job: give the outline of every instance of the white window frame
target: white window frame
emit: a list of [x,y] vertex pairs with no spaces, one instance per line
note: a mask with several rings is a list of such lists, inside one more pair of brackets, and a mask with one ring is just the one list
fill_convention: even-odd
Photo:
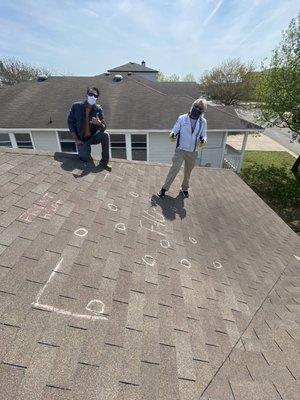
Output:
[[[15,135],[16,134],[29,134],[33,149],[34,150],[36,150],[36,147],[33,138],[32,133],[31,131],[27,131],[23,130],[25,131],[21,131],[13,132],[9,133],[13,149],[14,148],[19,148],[21,147],[18,147],[17,142]],[[26,148],[21,148],[23,149],[27,150],[26,149]],[[28,149],[31,150],[32,150],[32,149]]]
[[[62,150],[59,134],[59,132],[67,132],[67,133],[70,131],[62,129],[60,130],[55,131],[56,135],[56,139],[58,144],[59,151],[62,152],[63,152]],[[74,152],[66,152],[66,154],[78,154],[78,151]],[[70,136],[70,142],[72,138]],[[75,143],[76,148],[77,150],[77,147]]]
[[[8,148],[13,148],[13,142],[12,144],[11,134],[8,132],[0,132],[1,134],[8,135],[11,145],[11,147],[7,147]],[[0,146],[2,149],[2,147],[6,147],[7,146]]]
[[133,132],[131,133],[127,133],[129,142],[130,142],[128,148],[130,152],[130,161],[132,161],[132,154],[131,137],[133,135],[146,135],[146,159],[147,157],[146,161],[142,161],[145,162],[149,162],[149,132]]
[[125,137],[125,144],[126,158],[128,161],[128,150],[127,152],[128,147],[127,138],[127,134],[122,132],[114,132],[109,134],[110,138],[109,154],[110,158],[112,158],[112,154],[111,149],[112,145],[111,144],[111,138],[116,135],[124,135]]

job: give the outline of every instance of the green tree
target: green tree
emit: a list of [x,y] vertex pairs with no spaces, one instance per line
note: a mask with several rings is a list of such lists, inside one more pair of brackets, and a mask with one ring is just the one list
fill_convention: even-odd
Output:
[[[267,122],[268,126],[287,127],[293,132],[293,139],[300,138],[300,13],[297,17],[292,19],[287,29],[283,34],[282,40],[273,52],[270,62],[268,66],[263,65],[256,89],[258,116],[259,121]],[[292,168],[293,172],[299,171],[300,162],[300,154]]]
[[254,63],[250,62],[246,64],[241,62],[239,58],[224,61],[220,66],[214,68],[209,72],[205,72],[200,79],[201,90],[203,90],[210,98],[219,102],[225,105],[237,105],[243,102],[248,101],[253,99],[255,83],[256,81]]
[[46,68],[42,67],[37,67],[23,62],[15,58],[0,58],[0,83],[3,85],[11,85],[32,79],[36,78],[40,75],[47,75],[47,76],[51,75],[50,70]]

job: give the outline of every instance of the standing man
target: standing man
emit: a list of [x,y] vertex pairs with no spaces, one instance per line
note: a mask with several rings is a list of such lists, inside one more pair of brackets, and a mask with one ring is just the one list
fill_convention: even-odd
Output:
[[74,102],[69,113],[67,121],[71,136],[74,138],[78,151],[79,159],[85,162],[89,161],[91,158],[91,145],[93,145],[101,143],[102,147],[102,158],[100,161],[99,166],[111,171],[111,166],[108,164],[109,160],[109,136],[107,132],[105,132],[106,126],[104,119],[102,107],[96,103],[99,96],[99,90],[95,86],[87,89],[86,101]]
[[172,164],[165,182],[157,195],[162,198],[169,189],[180,169],[184,160],[184,177],[181,188],[181,191],[184,197],[189,197],[188,189],[190,176],[195,164],[198,153],[197,152],[197,146],[203,147],[207,141],[207,122],[203,115],[207,108],[206,100],[199,98],[193,102],[189,113],[179,116],[169,136],[171,141],[177,141],[175,153],[172,159]]

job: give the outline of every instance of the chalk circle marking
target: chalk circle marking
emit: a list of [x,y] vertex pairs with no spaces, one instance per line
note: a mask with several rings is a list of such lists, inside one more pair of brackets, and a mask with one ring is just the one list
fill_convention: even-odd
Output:
[[191,265],[190,261],[186,259],[182,259],[180,262],[182,266],[184,266],[186,268],[191,268],[192,265]]
[[135,192],[130,192],[130,194],[131,196],[136,198],[139,197],[139,196],[140,195]]
[[197,244],[197,240],[194,238],[190,236],[189,239],[190,242],[194,244]]
[[111,203],[109,204],[108,205],[109,209],[112,211],[116,212],[118,209],[119,208],[115,205]]
[[104,310],[105,306],[103,302],[99,300],[93,299],[87,304],[86,309],[87,310],[94,314],[99,315],[104,313]]
[[166,248],[164,249],[170,248],[170,242],[168,240],[164,239],[163,239],[159,241],[161,242],[160,243],[161,247]]
[[154,266],[156,262],[154,258],[155,257],[153,257],[150,255],[145,255],[142,259],[146,264],[150,266]]
[[214,268],[219,269],[223,267],[221,263],[217,261],[213,261],[213,264]]
[[75,232],[74,230],[74,234],[80,237],[83,237],[87,235],[88,234],[88,230],[84,228],[78,228]]
[[122,231],[125,231],[126,229],[126,227],[124,223],[118,223],[115,225],[115,229]]

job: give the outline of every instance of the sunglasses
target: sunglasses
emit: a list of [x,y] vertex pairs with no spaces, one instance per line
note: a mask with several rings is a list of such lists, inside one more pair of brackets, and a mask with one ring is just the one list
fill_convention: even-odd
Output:
[[90,92],[89,91],[88,96],[92,96],[96,98],[100,97],[96,94]]

